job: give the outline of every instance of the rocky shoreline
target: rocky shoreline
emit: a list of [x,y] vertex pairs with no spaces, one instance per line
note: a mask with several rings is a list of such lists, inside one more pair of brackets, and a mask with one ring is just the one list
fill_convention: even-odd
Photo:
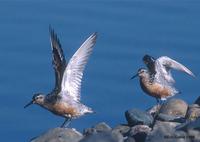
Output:
[[81,133],[72,128],[57,128],[51,129],[37,137],[31,140],[31,142],[176,142],[200,142],[200,96],[193,104],[189,105],[184,101],[180,99],[170,99],[162,105],[157,105],[145,111],[135,108],[125,111],[125,117],[127,121],[127,124],[120,124],[113,128],[112,128],[107,124],[103,122],[91,127],[86,129]]

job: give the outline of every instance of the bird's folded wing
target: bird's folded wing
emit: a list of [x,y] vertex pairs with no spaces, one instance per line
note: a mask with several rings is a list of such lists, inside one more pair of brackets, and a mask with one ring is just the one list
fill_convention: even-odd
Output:
[[81,82],[83,74],[83,71],[90,55],[92,53],[93,47],[95,43],[97,35],[96,33],[95,33],[91,35],[81,46],[72,57],[69,62],[64,72],[64,73],[61,86],[61,93],[63,98],[69,98],[69,97],[76,101],[79,101],[80,99]]
[[50,35],[50,39],[52,50],[52,62],[55,73],[55,86],[54,90],[60,90],[61,88],[61,83],[63,74],[66,64],[66,62],[64,54],[62,49],[61,46],[60,42],[56,34],[52,28],[50,26],[49,29]]

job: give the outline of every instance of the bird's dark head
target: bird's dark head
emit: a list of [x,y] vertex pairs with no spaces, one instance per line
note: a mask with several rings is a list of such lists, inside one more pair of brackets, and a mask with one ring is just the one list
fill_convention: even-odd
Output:
[[149,73],[148,72],[145,68],[140,68],[139,70],[138,68],[137,74],[136,74],[130,79],[133,79],[138,76],[141,77],[145,76]]
[[34,94],[31,101],[26,105],[23,107],[25,108],[31,105],[32,104],[37,104],[42,105],[44,103],[45,95],[41,93],[37,93],[35,94]]
[[143,58],[143,61],[146,65],[151,64],[155,62],[155,58],[151,56],[146,54]]

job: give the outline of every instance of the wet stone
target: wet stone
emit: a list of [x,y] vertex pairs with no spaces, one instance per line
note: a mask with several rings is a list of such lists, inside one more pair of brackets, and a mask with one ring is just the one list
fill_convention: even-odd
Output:
[[193,105],[190,105],[187,112],[186,117],[188,120],[194,120],[198,118],[199,116],[200,118],[200,106],[196,104],[191,104]]
[[200,131],[196,130],[188,130],[187,132],[188,136],[188,140],[189,139],[193,142],[200,142]]
[[176,127],[177,130],[181,130],[186,131],[190,129],[193,129],[200,130],[200,118],[199,116],[196,120],[190,121],[187,122],[180,125]]
[[135,125],[137,126],[133,126],[130,131],[129,134],[129,136],[133,136],[139,133],[144,133],[148,134],[151,130],[151,128],[149,126],[145,125]]
[[117,132],[113,132],[109,131],[105,132],[106,131],[102,132],[101,132],[87,136],[83,138],[80,142],[123,142],[123,135],[122,137],[121,133]]
[[96,129],[92,128],[87,128],[83,130],[83,135],[87,135],[85,136],[97,133]]
[[128,138],[123,141],[125,142],[136,142],[134,138],[132,137],[128,137]]
[[109,126],[104,122],[100,122],[102,123],[99,123],[91,128],[84,129],[83,134],[84,135],[89,135],[94,134],[99,132],[110,131],[112,130],[110,126]]
[[119,125],[115,127],[114,127],[112,131],[116,131],[121,133],[124,137],[127,136],[128,132],[130,131],[130,127],[126,125]]
[[157,117],[157,120],[166,121],[171,122],[175,122],[184,123],[186,121],[185,117],[179,117],[165,114],[161,113],[159,113]]
[[104,122],[102,122],[98,124],[93,127],[97,132],[110,131],[111,131],[111,127]]
[[148,133],[150,133],[151,129],[149,126],[145,125],[137,125],[133,127],[132,127],[129,133],[129,136],[133,137],[136,141],[143,142],[144,142]]
[[141,124],[148,125],[148,126],[152,124],[153,122],[153,117],[148,113],[144,111],[142,111],[138,109],[131,109],[125,112],[125,116],[129,126],[132,126]]
[[180,123],[174,122],[168,122],[156,121],[152,131],[147,135],[145,142],[163,142],[167,141],[168,142],[173,142],[177,140],[175,139],[173,139],[175,131],[175,127],[179,125],[180,125]]
[[151,114],[153,116],[158,113],[161,107],[161,105],[157,104],[159,105],[156,105],[148,109],[147,108],[147,113]]
[[175,133],[174,133],[177,137],[181,137],[186,138],[187,137],[187,133],[184,131],[175,131]]
[[83,137],[81,133],[73,129],[65,128],[53,128],[55,129],[51,129],[47,132],[32,140],[31,142],[79,142]]
[[169,100],[161,106],[160,111],[158,112],[165,114],[178,117],[185,117],[188,107],[187,103],[184,101],[180,99],[171,99]]
[[167,139],[171,139],[176,141],[177,142],[190,142],[190,140],[191,140],[186,132],[182,131],[175,131],[174,135],[171,136],[174,136],[170,138],[170,137]]

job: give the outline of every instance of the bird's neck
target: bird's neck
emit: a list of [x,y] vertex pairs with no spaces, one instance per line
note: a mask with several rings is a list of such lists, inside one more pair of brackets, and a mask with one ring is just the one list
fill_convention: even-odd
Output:
[[52,107],[51,108],[52,104],[47,102],[48,101],[44,101],[36,104],[40,105],[39,106],[45,109],[50,110]]
[[143,85],[149,85],[153,83],[153,76],[149,75],[151,74],[147,74],[145,75],[140,77],[140,84]]
[[153,83],[152,81],[151,83],[150,75],[146,76],[140,77],[140,85],[142,89],[145,93],[149,94],[149,90],[151,87]]
[[58,97],[57,97],[54,95],[47,95],[42,103],[41,105],[40,103],[40,106],[46,109],[51,110],[52,106],[59,101]]

